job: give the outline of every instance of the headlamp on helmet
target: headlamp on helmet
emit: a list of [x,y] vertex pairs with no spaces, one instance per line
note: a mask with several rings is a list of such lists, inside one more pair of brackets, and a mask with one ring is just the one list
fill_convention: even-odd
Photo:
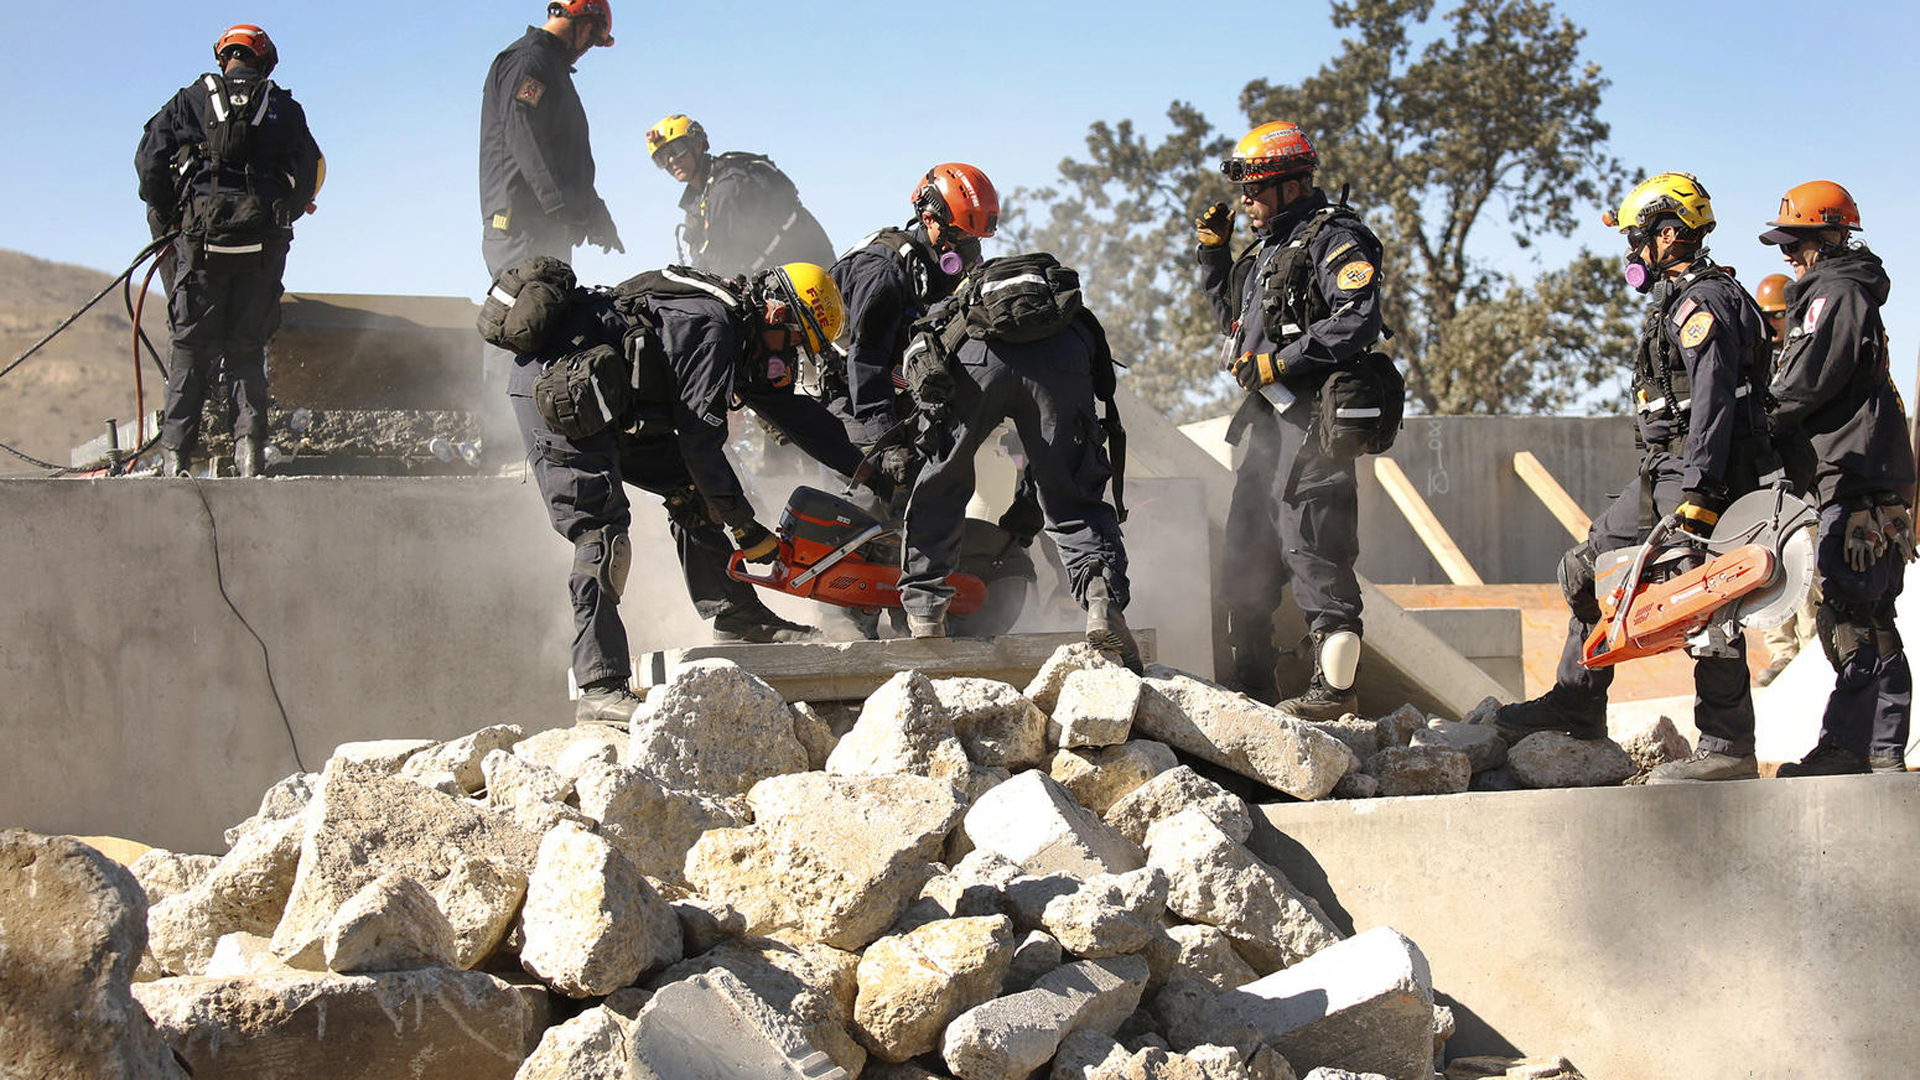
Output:
[[268,34],[260,27],[250,24],[236,24],[225,31],[214,43],[214,53],[217,63],[223,65],[230,56],[241,55],[248,58],[252,66],[264,76],[269,75],[277,63],[277,50]]
[[1303,176],[1318,167],[1317,153],[1308,137],[1293,122],[1277,121],[1258,126],[1241,138],[1230,155],[1220,163],[1221,172],[1232,183]]

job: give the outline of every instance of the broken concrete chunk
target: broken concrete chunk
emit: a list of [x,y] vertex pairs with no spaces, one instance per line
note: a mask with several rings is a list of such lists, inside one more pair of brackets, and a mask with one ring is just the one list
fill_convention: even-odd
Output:
[[1465,752],[1443,746],[1394,746],[1382,750],[1366,761],[1364,771],[1379,780],[1379,796],[1390,797],[1452,794],[1468,790],[1473,771],[1470,757]]
[[1160,928],[1168,896],[1168,882],[1162,870],[1149,866],[1121,875],[1094,875],[1074,892],[1053,898],[1042,911],[1042,925],[1069,953],[1082,958],[1114,957],[1141,951]]
[[203,881],[220,862],[219,856],[182,854],[155,848],[142,853],[128,868],[142,888],[149,907],[173,895],[187,891]]
[[1375,721],[1382,738],[1382,749],[1391,746],[1408,746],[1413,733],[1429,726],[1429,719],[1418,707],[1411,704],[1404,704],[1401,708]]
[[513,1080],[629,1080],[630,1072],[625,1034],[622,1019],[604,1005],[589,1010],[546,1031],[532,1055],[521,1066]]
[[579,807],[642,873],[659,880],[684,886],[686,856],[700,836],[709,830],[745,826],[752,817],[741,797],[718,798],[669,788],[658,776],[638,766],[596,763],[585,768],[574,784]]
[[958,791],[943,781],[908,775],[852,776],[807,773],[764,780],[748,794],[756,821],[749,827],[708,831],[687,855],[687,878],[699,896],[733,906],[745,918],[749,932],[858,950],[882,934],[933,875],[932,864],[963,810]]
[[1639,772],[1639,766],[1619,745],[1608,739],[1582,740],[1557,732],[1537,732],[1522,739],[1509,750],[1508,765],[1514,778],[1521,786],[1529,788],[1562,788],[1618,785]]
[[1188,920],[1218,927],[1229,936],[1242,957],[1262,973],[1280,970],[1331,946],[1340,935],[1316,902],[1294,888],[1278,870],[1260,860],[1198,810],[1188,810],[1155,825],[1148,834],[1149,865],[1160,868],[1170,879],[1169,908]]
[[1499,698],[1493,696],[1489,696],[1484,698],[1469,711],[1467,715],[1460,718],[1462,723],[1478,725],[1494,725],[1496,712],[1503,704]]
[[1016,950],[1012,922],[1005,916],[940,920],[904,934],[880,938],[867,949],[858,966],[858,996],[854,1014],[856,1035],[881,1059],[898,1063],[935,1050],[948,1023],[961,1013],[998,995]]
[[1017,993],[1031,988],[1038,979],[1064,963],[1064,952],[1059,942],[1044,931],[1029,931],[1015,949],[1000,991],[1000,996]]
[[1116,660],[1083,641],[1077,641],[1059,647],[1045,662],[1025,689],[1024,694],[1044,713],[1052,713],[1057,706],[1058,697],[1068,677],[1075,671],[1090,670],[1125,669]]
[[1442,720],[1437,720],[1413,733],[1410,745],[1414,747],[1437,746],[1453,748],[1469,755],[1472,771],[1476,773],[1499,767],[1505,763],[1507,756],[1507,745],[1494,728],[1486,725],[1471,725]]
[[1364,761],[1386,746],[1391,744],[1377,722],[1350,714],[1334,721],[1310,721],[1315,729],[1339,739],[1352,751],[1359,760]]
[[534,1050],[548,1021],[547,994],[537,986],[517,986],[483,973],[437,968],[354,976],[291,970],[236,979],[188,978],[168,979],[139,986],[135,995],[165,1039],[188,1060],[196,1080],[309,1080],[321,1074],[332,1080],[381,1080],[388,1077],[457,1078],[464,1080],[512,1080],[523,1059]]
[[1632,759],[1642,773],[1663,764],[1684,759],[1691,754],[1693,748],[1668,717],[1662,715],[1610,732],[1610,735]]
[[556,990],[573,998],[602,996],[635,982],[641,975],[679,960],[683,952],[679,922],[673,911],[633,865],[603,837],[566,823],[544,836],[529,883],[521,921],[525,938],[519,954],[524,967]]
[[1364,772],[1355,772],[1347,775],[1336,785],[1332,794],[1335,798],[1346,799],[1363,799],[1377,797],[1380,793],[1380,783],[1378,779]]
[[1079,803],[1098,814],[1105,814],[1112,805],[1152,778],[1176,767],[1178,761],[1172,749],[1162,743],[1150,740],[1132,740],[1116,746],[1059,750],[1051,759],[1050,774],[1068,790]]
[[482,768],[488,803],[496,808],[505,809],[518,805],[540,802],[564,802],[573,792],[573,782],[555,771],[505,750],[493,750],[482,760]]
[[1477,1080],[1481,1078],[1506,1078],[1510,1080],[1584,1080],[1583,1074],[1564,1056],[1521,1058],[1484,1055],[1456,1058],[1449,1062],[1445,1074],[1446,1080]]
[[1076,801],[1066,789],[1039,770],[1027,771],[988,792],[967,812],[962,826],[977,849],[992,852],[1035,876],[1064,871],[1082,879],[1103,873],[1125,873],[1145,864],[1140,848]]
[[829,723],[816,706],[803,702],[791,705],[795,738],[802,746],[806,753],[809,771],[823,771],[832,751],[839,741],[839,736],[835,735]]
[[796,1024],[809,1044],[825,1052],[832,1061],[851,1075],[860,1073],[868,1058],[867,1050],[851,1036],[858,986],[856,974],[860,956],[821,944],[794,945],[766,938],[745,937],[725,943],[703,955],[678,963],[650,980],[659,987],[718,968],[735,976],[757,997]]
[[1425,957],[1411,941],[1388,927],[1378,927],[1332,946],[1291,967],[1219,996],[1218,1006],[1246,1020],[1297,1069],[1310,1070],[1324,1066],[1378,1073],[1395,1080],[1427,1080],[1433,1069],[1433,1005],[1430,971]]
[[964,784],[971,765],[965,749],[954,731],[953,716],[928,678],[915,669],[897,673],[867,698],[854,727],[840,740],[827,760],[825,772],[841,775],[912,774]]
[[271,934],[282,919],[298,870],[303,821],[297,817],[264,822],[243,834],[233,849],[193,888],[162,901],[148,913],[148,950],[164,971],[174,974],[197,974],[203,970],[220,936],[236,932]]
[[1370,1072],[1356,1072],[1344,1069],[1322,1066],[1311,1071],[1304,1080],[1393,1080],[1393,1078]]
[[747,925],[744,916],[729,905],[693,896],[673,900],[670,904],[681,924],[684,952],[690,956],[699,956],[729,939],[746,935]]
[[1050,744],[1061,748],[1113,746],[1127,741],[1141,697],[1141,678],[1126,668],[1081,670],[1069,673],[1063,684],[1055,706],[1047,721],[1047,734]]
[[714,796],[742,794],[763,778],[806,770],[808,755],[794,734],[791,710],[773,687],[726,659],[709,659],[683,663],[675,669],[666,683],[650,691],[644,715],[635,714],[627,763],[650,770],[669,788]]
[[735,1080],[749,1077],[768,1080],[846,1080],[849,1074],[807,1038],[802,1029],[728,971],[717,969],[662,987],[636,1021],[628,1039],[633,1080]]
[[144,892],[130,872],[98,851],[70,837],[52,837],[12,829],[0,831],[0,965],[0,1074],[55,1080],[178,1080],[183,1077],[165,1042],[131,995],[131,981],[144,949],[147,913]]
[[342,904],[328,925],[323,941],[323,953],[328,969],[343,974],[363,974],[451,966],[456,953],[452,928],[432,897],[419,883],[399,872],[390,871],[373,880]]
[[1062,1040],[1073,1031],[1084,1029],[1110,1034],[1135,1010],[1148,975],[1145,959],[1134,956],[1070,963],[1041,978],[1031,990],[986,1002],[956,1018],[943,1035],[941,1050],[943,1058],[959,1080],[997,1080],[1028,1075],[1054,1056]]
[[272,952],[270,938],[242,932],[223,935],[218,942],[203,974],[208,978],[224,979],[293,971]]
[[595,762],[617,763],[628,740],[626,734],[607,727],[595,725],[582,725],[544,730],[529,736],[514,745],[510,752],[530,763],[552,770],[570,780],[576,780],[589,764]]
[[1150,965],[1149,989],[1156,989],[1172,981],[1183,979],[1204,983],[1218,990],[1231,989],[1253,981],[1260,976],[1234,949],[1230,938],[1219,928],[1202,924],[1183,924],[1163,928],[1151,937],[1143,953]]
[[931,682],[938,700],[950,711],[953,733],[959,738],[969,759],[978,765],[996,767],[1012,772],[1042,766],[1047,757],[1047,716],[1014,686],[995,680],[975,678],[944,678]]
[[256,813],[251,817],[224,831],[224,841],[231,850],[246,833],[263,824],[300,816],[304,812],[319,781],[319,775],[314,773],[296,773],[282,779],[271,786],[263,796]]
[[373,767],[387,774],[397,774],[411,758],[428,749],[441,745],[438,741],[428,739],[388,739],[339,743],[328,760],[342,759]]
[[936,919],[998,915],[1007,911],[1006,886],[1020,876],[1019,868],[990,852],[971,852],[958,863],[930,878],[891,932],[900,933]]
[[449,923],[454,939],[453,966],[467,971],[477,967],[498,949],[510,933],[526,892],[528,874],[516,862],[496,856],[459,858],[434,893],[434,901]]
[[1173,1050],[1187,1052],[1204,1045],[1230,1046],[1245,1055],[1256,1054],[1265,1044],[1262,1034],[1236,1012],[1220,1007],[1221,992],[1204,983],[1184,978],[1174,978],[1152,995],[1150,1009]]
[[1309,724],[1248,698],[1157,664],[1147,669],[1146,687],[1135,722],[1135,731],[1303,800],[1323,798],[1356,763],[1358,758],[1342,742]]
[[1148,830],[1154,824],[1187,809],[1198,809],[1235,840],[1244,843],[1252,831],[1252,819],[1244,801],[1183,764],[1155,776],[1114,803],[1105,813],[1104,820],[1137,844],[1143,844]]
[[509,750],[526,735],[518,725],[494,725],[467,736],[426,749],[408,758],[398,774],[402,777],[432,787],[437,777],[451,772],[463,793],[472,794],[482,791],[486,783],[482,764],[487,755],[496,750]]
[[1125,1069],[1132,1056],[1131,1052],[1108,1034],[1082,1028],[1071,1033],[1060,1043],[1047,1080],[1120,1080],[1126,1076]]

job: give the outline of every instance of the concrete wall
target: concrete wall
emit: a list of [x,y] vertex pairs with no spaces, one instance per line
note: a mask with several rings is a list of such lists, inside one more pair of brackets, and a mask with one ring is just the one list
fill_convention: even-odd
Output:
[[1461,1026],[1449,1053],[1566,1054],[1591,1080],[1637,1080],[1648,1077],[1911,1077],[1920,1058],[1920,1030],[1908,1024],[1913,988],[1920,983],[1920,887],[1911,854],[1920,840],[1920,776],[1912,774],[1515,793],[1268,806],[1251,845],[1321,903],[1344,930],[1390,925],[1415,940],[1431,961],[1435,989],[1451,1002]]

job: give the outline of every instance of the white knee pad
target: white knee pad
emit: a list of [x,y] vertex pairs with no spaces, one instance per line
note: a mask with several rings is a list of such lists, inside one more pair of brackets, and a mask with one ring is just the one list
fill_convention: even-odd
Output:
[[1341,692],[1353,686],[1361,653],[1361,638],[1357,633],[1350,631],[1340,631],[1328,635],[1322,642],[1317,660],[1322,678],[1330,688]]

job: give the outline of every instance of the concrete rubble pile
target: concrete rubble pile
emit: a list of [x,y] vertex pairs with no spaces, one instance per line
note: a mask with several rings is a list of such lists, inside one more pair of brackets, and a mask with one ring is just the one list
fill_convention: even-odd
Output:
[[[1246,846],[1256,820],[1245,802],[1203,774],[1225,769],[1299,799],[1465,790],[1474,776],[1517,765],[1481,726],[1432,722],[1409,709],[1382,720],[1308,724],[1166,667],[1136,676],[1082,645],[1063,647],[1024,690],[1000,682],[900,673],[855,709],[786,703],[766,684],[724,659],[691,662],[651,693],[630,730],[486,728],[449,743],[400,740],[342,745],[319,772],[276,783],[219,857],[151,851],[127,873],[79,843],[0,833],[0,868],[65,861],[67,885],[39,891],[88,911],[88,934],[46,943],[82,982],[38,991],[46,1016],[0,1032],[0,1043],[90,1055],[75,1076],[235,1078],[696,1080],[750,1077],[995,1080],[1269,1080],[1350,1077],[1433,1080],[1452,1024],[1418,946],[1386,926],[1347,936],[1314,901]],[[0,977],[26,954],[12,920],[0,930]],[[94,1018],[81,1031],[57,1016]]]

